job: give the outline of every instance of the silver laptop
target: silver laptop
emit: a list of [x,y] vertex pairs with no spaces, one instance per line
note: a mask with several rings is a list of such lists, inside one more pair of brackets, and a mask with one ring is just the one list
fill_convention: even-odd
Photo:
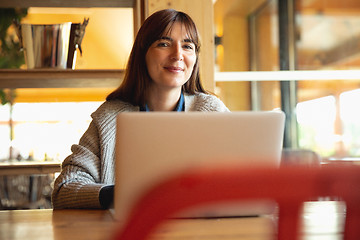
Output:
[[[114,218],[120,222],[127,218],[129,213],[138,199],[148,190],[157,183],[172,175],[193,167],[204,165],[209,166],[219,164],[234,164],[246,167],[267,166],[279,166],[280,162],[283,138],[285,115],[281,112],[248,112],[217,113],[213,112],[150,112],[120,113],[117,117],[116,154],[114,209]],[[196,217],[216,215],[238,215],[242,213],[226,210],[216,210],[186,213]],[[242,209],[249,211],[249,206]],[[249,215],[250,212],[241,214]]]

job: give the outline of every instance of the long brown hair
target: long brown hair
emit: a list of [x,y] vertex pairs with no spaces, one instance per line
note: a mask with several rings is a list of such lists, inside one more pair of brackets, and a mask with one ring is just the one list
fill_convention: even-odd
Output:
[[195,24],[191,18],[185,13],[171,9],[167,9],[156,12],[146,19],[140,29],[136,37],[127,65],[123,82],[121,84],[118,88],[107,96],[106,100],[110,100],[119,99],[130,103],[134,105],[144,105],[146,100],[146,95],[152,80],[151,79],[148,73],[145,58],[147,52],[150,46],[164,35],[165,31],[170,31],[175,22],[180,22],[185,28],[190,38],[195,45],[196,59],[192,74],[187,82],[182,87],[183,92],[193,95],[198,92],[207,93],[200,82],[199,65],[199,58],[200,44],[198,32]]

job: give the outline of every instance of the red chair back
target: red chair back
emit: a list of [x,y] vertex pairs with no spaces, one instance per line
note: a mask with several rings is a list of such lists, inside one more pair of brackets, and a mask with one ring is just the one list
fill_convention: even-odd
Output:
[[277,239],[282,240],[294,240],[299,238],[299,223],[301,216],[303,203],[309,199],[326,196],[339,197],[346,203],[346,217],[344,235],[345,240],[356,240],[360,239],[359,219],[360,215],[360,167],[332,166],[324,168],[294,167],[285,167],[277,169],[257,169],[247,170],[237,168],[215,169],[198,169],[178,175],[159,184],[145,195],[137,204],[124,227],[118,230],[114,239],[125,240],[136,240],[145,239],[161,222],[190,207],[204,204],[226,202],[237,200],[272,199],[276,201],[279,209]]

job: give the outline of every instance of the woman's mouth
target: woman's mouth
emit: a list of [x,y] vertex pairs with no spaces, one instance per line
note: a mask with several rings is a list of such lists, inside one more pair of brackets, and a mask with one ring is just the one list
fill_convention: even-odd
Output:
[[167,66],[169,67],[165,67],[165,69],[171,72],[180,72],[184,71],[184,69],[180,67]]

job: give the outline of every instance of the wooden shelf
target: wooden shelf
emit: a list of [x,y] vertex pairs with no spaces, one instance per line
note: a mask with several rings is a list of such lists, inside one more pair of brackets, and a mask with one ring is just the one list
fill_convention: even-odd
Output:
[[0,88],[102,88],[114,88],[118,87],[122,80],[124,75],[124,70],[71,70],[61,69],[57,70],[51,69],[44,69],[38,70],[34,69],[28,70],[20,70],[0,69]]
[[82,1],[76,0],[0,0],[0,8],[15,8],[15,7],[19,8],[38,7],[80,7],[78,8],[85,7],[106,7],[129,8],[133,8],[135,4],[135,0],[80,0]]
[[61,170],[61,164],[60,162],[56,162],[34,161],[28,161],[24,162],[0,162],[0,176],[13,175],[26,175],[31,174],[29,175],[38,174],[50,174],[58,172],[62,171]]

